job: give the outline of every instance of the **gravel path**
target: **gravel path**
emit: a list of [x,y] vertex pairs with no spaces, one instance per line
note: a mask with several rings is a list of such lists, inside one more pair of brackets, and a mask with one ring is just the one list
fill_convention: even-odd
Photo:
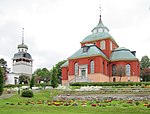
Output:
[[130,99],[135,100],[149,100],[150,102],[150,95],[146,94],[91,94],[89,95],[64,95],[58,96],[55,98],[60,98],[71,99],[75,99],[73,98],[78,99],[86,99],[84,100],[89,99],[96,99],[94,98],[99,99],[106,99],[110,98],[120,100],[126,100]]
[[15,94],[2,94],[0,97],[0,101],[2,99],[6,99],[11,97]]

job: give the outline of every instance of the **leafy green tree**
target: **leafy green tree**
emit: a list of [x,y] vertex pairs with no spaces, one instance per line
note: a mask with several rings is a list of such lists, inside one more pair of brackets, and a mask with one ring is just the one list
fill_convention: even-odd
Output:
[[0,66],[2,67],[6,67],[7,66],[7,62],[2,58],[0,60]]
[[40,68],[36,70],[33,74],[34,77],[35,75],[35,79],[36,83],[40,83],[41,81],[45,81],[43,82],[48,83],[50,81],[51,73],[50,71],[45,68],[41,69]]
[[40,83],[41,79],[40,72],[43,70],[39,68],[35,70],[33,74],[34,77],[35,75],[35,81],[36,83]]
[[50,81],[51,73],[47,68],[43,68],[42,71],[43,76],[42,79],[45,83],[48,83]]
[[57,70],[54,66],[52,70],[51,85],[54,89],[55,88],[58,86],[58,79],[57,74]]
[[142,80],[145,81],[150,81],[149,71],[150,63],[150,58],[147,56],[143,56],[140,62],[141,76]]
[[2,69],[3,74],[3,78],[4,82],[6,81],[7,77],[7,71],[8,73],[7,68],[7,63],[2,57],[0,60],[0,66]]
[[20,75],[22,76],[19,76],[19,84],[25,83],[23,84],[28,84],[30,80],[29,76],[24,75]]
[[62,75],[61,66],[63,64],[68,60],[63,60],[59,62],[55,65],[55,67],[57,70],[58,83],[61,84]]
[[150,68],[144,68],[142,71],[143,81],[150,81]]
[[148,56],[143,56],[140,63],[141,70],[144,70],[142,69],[146,68],[150,67],[150,60]]
[[35,77],[33,75],[30,81],[30,86],[31,90],[33,86],[34,88],[35,82]]
[[0,95],[2,95],[3,91],[3,85],[4,83],[3,78],[3,74],[1,66],[0,69]]

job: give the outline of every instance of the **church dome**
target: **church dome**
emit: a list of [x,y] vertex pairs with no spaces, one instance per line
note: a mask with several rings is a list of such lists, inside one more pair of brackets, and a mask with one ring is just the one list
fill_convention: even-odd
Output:
[[32,59],[31,55],[29,53],[23,52],[17,52],[19,53],[15,53],[13,59],[17,59],[22,58]]
[[81,43],[89,42],[94,41],[105,39],[110,38],[115,42],[115,41],[112,36],[108,33],[102,32],[98,32],[100,33],[93,33],[90,35],[89,35],[82,40]]
[[137,59],[133,53],[128,49],[123,47],[119,47],[119,48],[113,50],[110,58],[111,61],[126,60],[137,60]]

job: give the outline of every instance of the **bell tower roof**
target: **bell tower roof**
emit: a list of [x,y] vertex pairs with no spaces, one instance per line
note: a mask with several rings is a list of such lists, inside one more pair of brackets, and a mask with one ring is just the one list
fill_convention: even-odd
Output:
[[24,44],[24,28],[22,28],[22,44],[20,44],[18,45],[18,49],[21,48],[28,49],[28,46]]

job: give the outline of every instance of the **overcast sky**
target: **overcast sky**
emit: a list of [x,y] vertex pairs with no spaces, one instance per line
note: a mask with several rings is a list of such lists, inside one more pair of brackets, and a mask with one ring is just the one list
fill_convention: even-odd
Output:
[[62,60],[66,59],[80,48],[80,42],[87,36],[91,34],[91,30],[98,24],[100,12],[99,8],[101,3],[102,9],[102,20],[103,24],[109,28],[109,32],[115,40],[119,45],[121,47],[125,47],[133,51],[137,51],[136,56],[140,60],[142,56],[147,55],[150,57],[150,0],[0,0],[0,58],[4,58],[8,63],[8,67],[12,68],[12,59],[14,54],[18,52],[17,45],[21,43],[21,35],[22,27],[26,28],[25,29],[25,44],[28,45],[29,50],[27,51],[32,55],[33,61],[33,70],[45,67],[49,69],[58,62]]

